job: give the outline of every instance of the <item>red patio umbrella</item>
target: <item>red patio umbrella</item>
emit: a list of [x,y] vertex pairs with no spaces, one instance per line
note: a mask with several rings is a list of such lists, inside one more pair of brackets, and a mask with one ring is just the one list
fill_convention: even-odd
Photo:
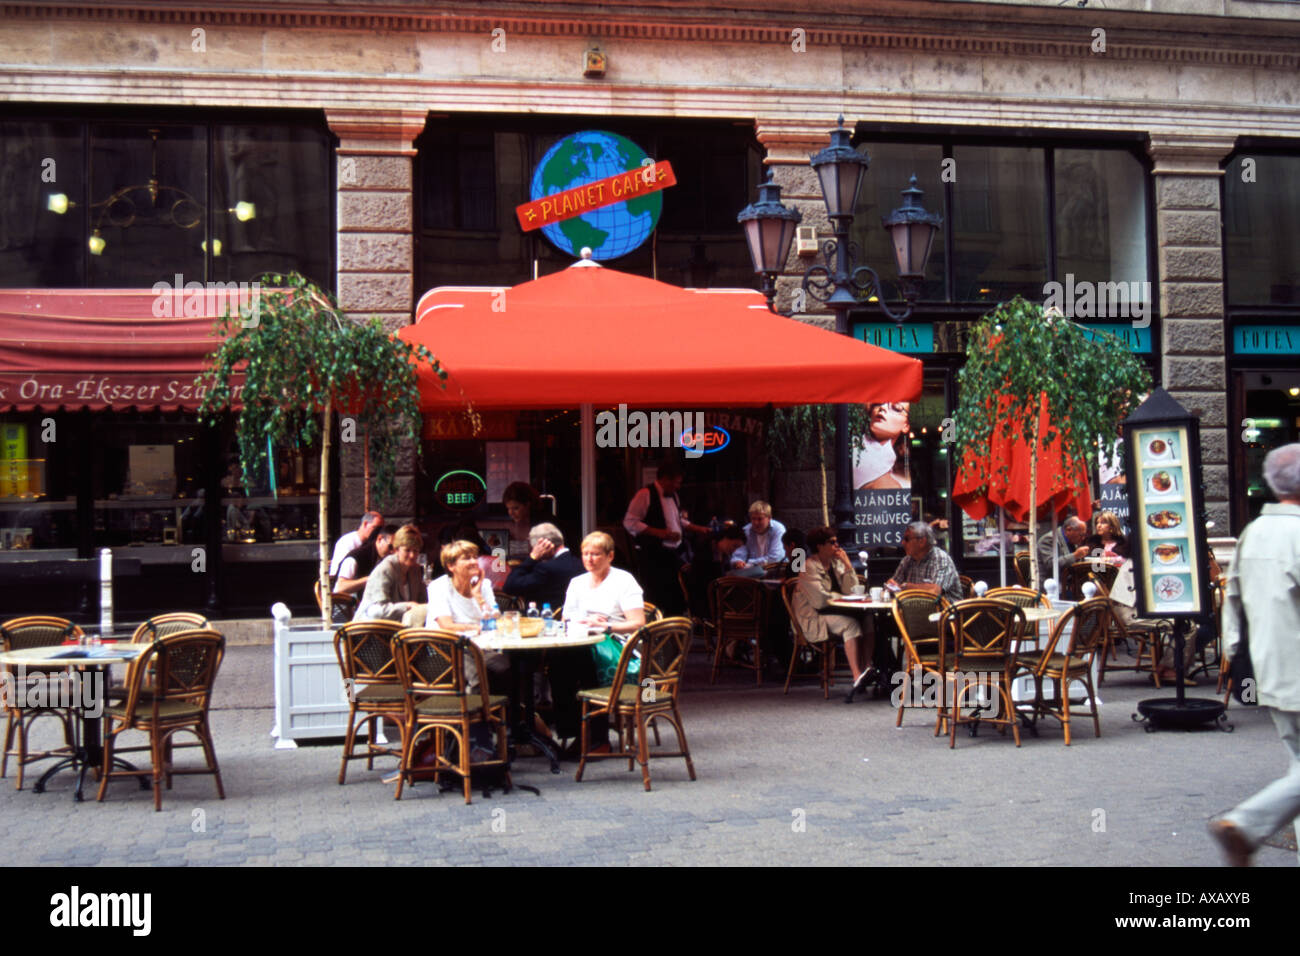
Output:
[[[1041,399],[1036,433],[1040,436],[1038,450],[1036,476],[1032,474],[1033,452],[1027,440],[1006,438],[997,425],[990,439],[988,453],[982,457],[975,449],[968,449],[954,481],[953,499],[970,517],[980,520],[987,516],[994,505],[1017,521],[1028,521],[1031,507],[1036,507],[1040,518],[1046,510],[1050,514],[1054,531],[1058,517],[1072,509],[1085,521],[1091,516],[1092,503],[1086,463],[1078,462],[1064,454],[1059,431],[1047,441],[1051,423],[1044,394]],[[1004,396],[999,400],[999,412],[1004,414],[1011,401]],[[1005,538],[1002,534],[1000,545],[1005,566]],[[1031,550],[1037,545],[1031,541]]]

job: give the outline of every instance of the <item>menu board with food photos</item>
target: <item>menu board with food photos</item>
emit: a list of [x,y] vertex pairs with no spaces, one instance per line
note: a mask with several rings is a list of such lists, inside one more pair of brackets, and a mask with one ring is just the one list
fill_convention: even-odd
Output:
[[1129,522],[1135,531],[1130,543],[1141,550],[1135,567],[1141,571],[1139,587],[1146,616],[1200,614],[1202,604],[1200,570],[1196,547],[1195,510],[1189,458],[1191,451],[1186,428],[1177,424],[1133,428],[1130,449],[1130,464],[1139,473],[1135,484],[1137,499]]

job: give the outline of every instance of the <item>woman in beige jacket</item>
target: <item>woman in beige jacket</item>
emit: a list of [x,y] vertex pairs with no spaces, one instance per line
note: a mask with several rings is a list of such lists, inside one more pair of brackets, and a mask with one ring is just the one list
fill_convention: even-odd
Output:
[[861,625],[856,617],[837,613],[823,613],[832,598],[850,592],[857,583],[857,577],[847,556],[838,543],[835,530],[829,526],[811,530],[807,536],[807,548],[810,553],[800,574],[793,602],[794,612],[804,636],[811,643],[822,643],[832,636],[842,636],[845,646],[845,654],[853,674],[853,684],[846,698],[846,703],[851,703],[856,692],[866,686],[874,676],[876,669],[870,665],[874,642],[873,636],[864,639]]

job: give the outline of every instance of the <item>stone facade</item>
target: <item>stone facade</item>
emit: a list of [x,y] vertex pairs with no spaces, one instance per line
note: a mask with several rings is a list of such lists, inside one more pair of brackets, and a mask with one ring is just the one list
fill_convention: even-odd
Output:
[[[378,314],[391,329],[410,322],[414,306],[412,146],[430,114],[500,112],[713,119],[750,122],[784,198],[824,237],[830,229],[806,156],[825,146],[837,114],[856,122],[991,133],[1018,131],[1131,133],[1145,137],[1154,167],[1162,382],[1183,403],[1201,411],[1209,509],[1227,527],[1228,449],[1219,165],[1243,134],[1300,142],[1300,6],[1277,4],[1226,4],[1213,0],[1109,0],[1105,9],[1062,8],[1024,0],[971,3],[846,0],[776,9],[762,0],[695,10],[690,17],[630,3],[497,5],[343,3],[306,0],[286,10],[244,7],[199,12],[131,3],[7,4],[0,39],[0,98],[9,103],[322,109],[337,138],[337,290],[344,309],[358,319]],[[793,257],[778,285],[777,308],[791,312],[803,265]],[[610,59],[604,79],[583,78],[582,52],[596,42]],[[345,469],[344,524],[360,512],[356,468]],[[807,320],[826,325],[830,318],[810,296],[803,304]]]

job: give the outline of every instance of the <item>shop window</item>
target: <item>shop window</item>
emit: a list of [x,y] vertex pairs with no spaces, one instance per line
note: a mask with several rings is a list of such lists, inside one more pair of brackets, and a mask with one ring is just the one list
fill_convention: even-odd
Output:
[[955,175],[952,185],[953,268],[956,300],[995,303],[1020,295],[1041,300],[1048,273],[1044,150],[1035,148],[987,147],[958,147],[952,149]]
[[83,285],[82,253],[86,240],[81,216],[51,214],[47,208],[49,194],[63,194],[71,209],[85,207],[85,194],[82,123],[69,122],[0,121],[0,288],[48,288],[75,287]]
[[1244,412],[1241,435],[1244,452],[1246,522],[1258,517],[1264,504],[1275,500],[1263,477],[1263,461],[1269,451],[1300,440],[1300,372],[1273,370],[1265,372],[1240,372],[1240,386],[1244,392]]
[[297,270],[327,285],[332,284],[333,242],[329,136],[323,127],[266,122],[231,125],[140,120],[12,119],[0,123],[0,182],[8,187],[0,191],[0,285],[7,287],[147,287],[183,276],[184,281],[249,281],[264,272]]
[[[1145,172],[1136,156],[1120,151],[1059,149],[1054,152],[1055,225],[1058,279],[1063,282],[1069,273],[1076,281],[1146,283],[1148,279],[1146,237],[1148,233]],[[1149,286],[1138,285],[1146,292],[1145,302],[1150,305]]]
[[760,155],[749,128],[685,123],[664,130],[663,124],[614,123],[583,117],[546,121],[518,118],[515,127],[495,116],[489,126],[480,118],[467,117],[453,121],[435,121],[417,142],[420,230],[418,281],[422,289],[445,285],[513,285],[569,267],[575,257],[554,247],[539,231],[522,232],[517,226],[515,208],[529,200],[535,165],[561,137],[586,129],[606,129],[629,138],[651,156],[672,162],[678,184],[664,191],[663,208],[657,228],[647,241],[609,264],[621,271],[692,287],[745,287],[754,281],[746,243],[734,217],[754,197],[761,172]]
[[1300,245],[1300,156],[1241,152],[1226,163],[1224,182],[1224,216],[1226,232],[1225,268],[1227,301],[1233,305],[1300,305],[1300,258],[1296,252]]
[[[881,220],[902,205],[901,191],[908,186],[911,176],[917,176],[917,186],[925,192],[922,200],[927,210],[947,216],[944,187],[941,180],[943,153],[940,146],[888,143],[869,143],[866,148],[871,162],[860,190],[851,237],[861,251],[862,258],[858,263],[869,265],[878,271],[886,285],[884,299],[892,302],[898,298],[897,277],[892,243]],[[920,294],[922,301],[943,301],[946,297],[946,265],[944,229],[936,232]]]
[[59,431],[69,436],[71,427],[65,416],[42,413],[0,415],[0,554],[20,559],[25,552],[76,548],[76,501],[75,480],[76,456],[72,454],[73,441],[57,442]]
[[426,136],[422,159],[423,227],[429,229],[491,232],[496,229],[497,166],[494,133],[483,130],[459,130],[437,127]]

